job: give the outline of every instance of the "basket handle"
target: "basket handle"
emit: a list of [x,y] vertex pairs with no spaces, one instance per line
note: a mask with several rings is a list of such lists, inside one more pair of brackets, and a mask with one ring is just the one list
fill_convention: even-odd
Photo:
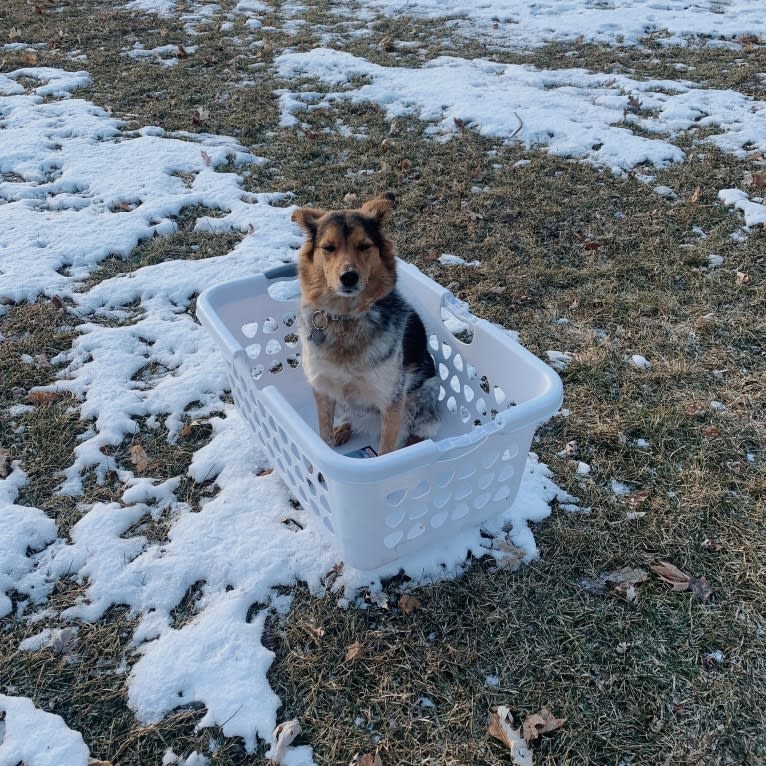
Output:
[[438,450],[442,455],[437,462],[448,462],[463,458],[482,446],[490,436],[496,434],[502,430],[504,426],[501,419],[491,421],[464,434],[439,440],[435,444]]
[[471,313],[467,303],[457,298],[452,292],[445,290],[442,295],[441,302],[441,307],[449,312],[458,319],[467,324],[475,326],[480,321],[480,318]]
[[297,275],[297,265],[294,263],[289,263],[274,267],[263,272],[263,276],[268,280],[295,278]]

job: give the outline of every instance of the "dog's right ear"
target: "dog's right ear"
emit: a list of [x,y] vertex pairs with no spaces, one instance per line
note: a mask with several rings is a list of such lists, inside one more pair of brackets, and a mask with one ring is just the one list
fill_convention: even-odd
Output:
[[312,239],[316,233],[318,220],[327,212],[323,210],[307,207],[298,209],[293,212],[291,217],[293,221],[299,225]]

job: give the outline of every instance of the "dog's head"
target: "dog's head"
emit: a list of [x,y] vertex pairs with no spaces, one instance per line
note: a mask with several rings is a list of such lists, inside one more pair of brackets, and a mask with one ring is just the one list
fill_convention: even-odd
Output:
[[390,215],[394,200],[393,194],[386,193],[368,201],[360,209],[329,211],[312,208],[302,208],[295,211],[291,217],[306,232],[306,240],[299,254],[298,269],[304,301],[312,305],[321,305],[338,302],[332,299],[346,299],[349,306],[372,303],[388,294],[395,285],[395,248],[385,231],[385,225]]

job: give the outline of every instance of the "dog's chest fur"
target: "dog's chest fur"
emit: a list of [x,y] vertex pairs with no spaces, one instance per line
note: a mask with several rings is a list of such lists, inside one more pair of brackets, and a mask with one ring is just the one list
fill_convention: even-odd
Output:
[[407,335],[406,330],[411,310],[395,291],[371,306],[363,316],[343,320],[329,319],[325,328],[317,329],[312,319],[316,310],[314,307],[304,307],[301,314],[301,332],[303,343],[303,364],[308,380],[314,388],[338,401],[358,407],[382,410],[398,399],[409,387],[408,372],[404,363]]

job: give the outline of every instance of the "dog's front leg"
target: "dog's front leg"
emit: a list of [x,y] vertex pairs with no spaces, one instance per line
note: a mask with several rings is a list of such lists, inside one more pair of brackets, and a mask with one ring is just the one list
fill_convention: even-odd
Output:
[[379,454],[383,454],[394,451],[398,445],[402,423],[402,419],[404,408],[404,396],[397,401],[391,404],[387,409],[382,412],[381,419],[381,437],[379,449]]
[[313,390],[315,400],[316,404],[320,436],[330,447],[340,446],[346,443],[351,437],[352,431],[350,423],[343,423],[335,429],[334,425],[336,402],[333,398]]
[[334,399],[314,389],[313,391],[316,404],[319,429],[320,437],[330,446],[335,446],[335,439],[333,431],[336,401]]

